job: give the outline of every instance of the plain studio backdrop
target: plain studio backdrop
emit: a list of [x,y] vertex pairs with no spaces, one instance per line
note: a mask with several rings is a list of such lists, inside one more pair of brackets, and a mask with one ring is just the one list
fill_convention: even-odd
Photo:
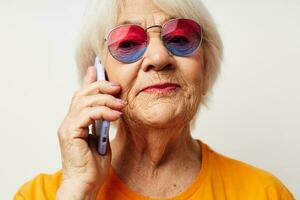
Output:
[[[214,18],[224,42],[225,53],[221,74],[214,88],[213,94],[208,108],[203,108],[197,120],[193,135],[201,139],[217,151],[221,153],[264,169],[274,174],[286,184],[296,197],[300,198],[300,117],[300,39],[300,0],[229,0],[225,1],[205,0],[204,2]],[[61,168],[60,153],[57,136],[57,130],[67,111],[74,91],[78,89],[77,74],[74,58],[75,41],[83,14],[86,2],[77,0],[0,0],[0,92],[1,96],[0,103],[1,136],[0,143],[0,199],[10,199],[21,185],[39,173],[53,173]]]

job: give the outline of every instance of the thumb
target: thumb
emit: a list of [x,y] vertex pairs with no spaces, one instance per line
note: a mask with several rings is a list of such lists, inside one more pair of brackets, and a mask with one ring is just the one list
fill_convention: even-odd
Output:
[[88,67],[85,75],[83,81],[83,87],[85,87],[90,84],[96,81],[97,80],[96,69],[94,66],[89,66],[91,67]]

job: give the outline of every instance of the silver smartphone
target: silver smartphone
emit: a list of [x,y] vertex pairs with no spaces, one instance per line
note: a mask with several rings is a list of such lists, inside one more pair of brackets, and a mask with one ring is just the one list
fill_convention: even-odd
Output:
[[[105,155],[107,151],[107,147],[109,140],[109,132],[110,122],[106,120],[96,120],[95,123],[95,127],[96,133],[98,137],[98,153],[101,155]],[[97,56],[95,60],[95,65],[97,73],[97,80],[106,80],[105,75],[105,71],[103,66],[100,60]]]

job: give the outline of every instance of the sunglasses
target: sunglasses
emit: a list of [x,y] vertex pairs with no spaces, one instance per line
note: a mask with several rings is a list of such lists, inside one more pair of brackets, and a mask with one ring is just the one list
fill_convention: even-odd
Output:
[[109,32],[108,36],[106,38],[107,45],[110,53],[115,59],[123,63],[132,63],[137,61],[142,58],[147,48],[148,42],[147,30],[156,27],[161,28],[160,36],[163,43],[166,49],[172,54],[176,56],[184,57],[189,56],[196,51],[201,44],[203,36],[202,33],[202,29],[198,23],[192,20],[180,18],[181,19],[172,19],[166,22],[162,25],[155,25],[148,27],[145,29],[139,25],[133,24],[127,24],[118,26]]

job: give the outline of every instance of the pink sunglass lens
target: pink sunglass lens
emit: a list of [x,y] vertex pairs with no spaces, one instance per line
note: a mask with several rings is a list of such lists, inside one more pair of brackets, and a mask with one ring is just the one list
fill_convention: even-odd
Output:
[[147,43],[147,35],[143,28],[140,27],[136,25],[126,25],[118,27],[111,32],[108,37],[108,47],[113,57],[120,61],[125,63],[129,63],[134,62],[141,58],[141,57],[146,49]]
[[168,22],[163,26],[162,33],[162,38],[165,45],[168,50],[173,54],[179,56],[187,56],[194,52],[198,47],[202,39],[201,28],[198,23],[192,20],[186,19],[176,19]]

